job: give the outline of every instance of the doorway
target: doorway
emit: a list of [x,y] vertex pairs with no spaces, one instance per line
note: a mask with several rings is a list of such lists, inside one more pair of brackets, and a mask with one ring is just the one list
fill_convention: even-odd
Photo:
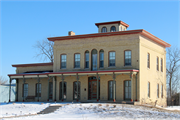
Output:
[[[88,100],[97,100],[97,80],[96,77],[89,77],[88,80]],[[99,98],[98,99],[100,99],[100,79],[99,81],[99,89],[98,94],[99,92]]]
[[53,94],[53,82],[49,82],[49,100],[52,100]]
[[125,82],[124,80],[124,99],[127,100],[131,100],[131,81],[130,80],[126,80]]

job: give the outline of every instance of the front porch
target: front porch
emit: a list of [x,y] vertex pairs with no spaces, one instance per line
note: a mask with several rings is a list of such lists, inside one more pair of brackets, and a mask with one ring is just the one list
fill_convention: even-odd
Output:
[[[35,73],[31,73],[13,74],[9,75],[10,79],[10,84],[14,78],[17,82],[16,90],[17,92],[16,97],[16,101],[27,101],[28,96],[35,96],[35,99],[31,101],[47,101],[70,102],[74,101],[85,102],[95,101],[106,102],[119,102],[126,101],[132,103],[135,101],[139,101],[139,81],[138,74],[139,70],[118,70],[98,71],[64,72],[55,72]],[[8,100],[11,101],[11,99]]]

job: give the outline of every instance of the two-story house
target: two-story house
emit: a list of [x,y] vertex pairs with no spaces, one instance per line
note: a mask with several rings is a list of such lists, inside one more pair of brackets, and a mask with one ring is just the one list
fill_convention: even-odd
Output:
[[158,105],[166,106],[166,47],[170,47],[171,45],[142,29],[136,30],[126,30],[130,26],[122,21],[114,21],[112,22],[97,23],[95,24],[98,28],[98,33],[93,34],[75,35],[75,32],[70,31],[68,36],[56,37],[47,38],[48,40],[54,42],[54,63],[48,63],[26,64],[13,65],[11,66],[16,67],[16,74],[9,74],[10,80],[11,82],[14,78],[17,82],[17,90],[16,101],[25,101],[32,99],[35,101],[72,101],[74,100],[84,102],[101,101],[107,102],[112,101],[116,102],[125,101],[136,101],[142,103],[148,103],[156,101]]

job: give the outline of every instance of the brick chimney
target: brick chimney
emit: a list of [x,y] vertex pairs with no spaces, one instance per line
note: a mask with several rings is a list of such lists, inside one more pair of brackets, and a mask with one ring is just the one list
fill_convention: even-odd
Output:
[[69,31],[68,34],[70,36],[72,36],[76,34],[72,31]]

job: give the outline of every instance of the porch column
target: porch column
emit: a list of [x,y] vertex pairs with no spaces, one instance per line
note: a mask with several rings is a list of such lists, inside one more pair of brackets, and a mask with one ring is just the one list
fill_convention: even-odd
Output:
[[54,77],[55,85],[55,96],[54,101],[56,101],[56,77]]
[[38,83],[37,88],[37,94],[38,100],[37,100],[39,103],[39,83],[40,79],[38,74],[38,80],[37,78]]
[[11,77],[10,79],[9,83],[10,81],[9,90],[9,102],[11,102]]
[[113,74],[113,102],[116,102],[115,98],[116,100],[116,96],[115,91],[116,90],[115,85],[115,77],[116,77],[114,73]]
[[48,95],[47,99],[48,97],[47,101],[49,101],[49,85],[50,77],[48,77]]
[[25,99],[24,93],[24,89],[25,79],[23,75],[23,89],[22,87],[23,91],[23,103]]
[[79,93],[78,88],[78,82],[79,78],[78,74],[76,74],[77,84],[77,103],[79,99],[78,94]]
[[97,72],[97,78],[96,76],[97,80],[97,101],[99,101],[99,77]]
[[131,83],[131,101],[133,101],[133,75],[134,74],[130,73]]
[[139,73],[136,73],[136,102],[137,100],[137,74]]
[[62,80],[62,87],[61,85],[62,89],[62,102],[64,99],[64,80],[63,73],[61,78]]
[[16,103],[18,100],[18,89],[19,79],[16,79]]

